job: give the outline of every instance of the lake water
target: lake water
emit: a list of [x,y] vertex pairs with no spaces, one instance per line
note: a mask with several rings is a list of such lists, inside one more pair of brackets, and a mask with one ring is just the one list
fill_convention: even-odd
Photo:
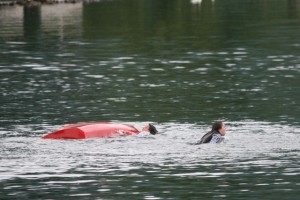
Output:
[[[62,4],[23,8],[19,6],[0,7],[0,85],[1,91],[0,106],[0,199],[298,199],[300,194],[300,130],[300,89],[300,0],[164,0],[112,0],[93,3]],[[59,128],[65,124],[92,121],[110,121],[131,123],[141,130],[144,123],[153,122],[161,134],[154,136],[133,136],[116,138],[63,141],[40,139],[43,135]],[[224,120],[227,126],[226,142],[218,145],[194,145],[209,129],[213,120]]]

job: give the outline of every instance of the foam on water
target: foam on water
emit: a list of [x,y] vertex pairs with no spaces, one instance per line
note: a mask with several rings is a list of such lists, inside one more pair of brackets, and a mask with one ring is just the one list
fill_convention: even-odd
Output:
[[[208,181],[216,180],[219,188],[235,188],[233,181],[237,180],[240,189],[238,193],[251,192],[259,190],[263,192],[269,188],[293,192],[297,186],[297,181],[291,180],[291,176],[300,176],[299,165],[297,160],[299,156],[299,132],[296,127],[265,122],[246,121],[244,122],[227,122],[227,140],[224,144],[212,145],[192,145],[210,128],[203,125],[189,124],[167,123],[155,125],[162,133],[155,136],[136,136],[102,139],[74,140],[42,140],[40,136],[55,129],[60,126],[53,127],[46,125],[42,125],[40,130],[36,130],[39,126],[19,126],[12,130],[13,134],[5,134],[9,137],[2,137],[1,143],[1,160],[6,161],[1,163],[1,181],[11,183],[14,179],[29,180],[35,180],[43,190],[48,191],[53,187],[63,191],[70,187],[74,187],[78,191],[72,196],[79,196],[83,195],[94,196],[96,192],[92,189],[85,193],[81,188],[92,187],[97,191],[112,196],[120,194],[128,194],[132,192],[137,195],[141,193],[140,186],[162,187],[163,193],[176,195],[176,184],[167,181],[170,180],[182,182],[201,179]],[[19,187],[16,182],[15,187],[4,187],[5,192],[14,191]],[[141,128],[144,122],[131,123]],[[196,188],[195,183],[185,187]],[[212,185],[211,192],[218,191]],[[224,196],[227,193],[221,189]],[[168,187],[164,187],[167,183]]]
[[[228,133],[224,144],[214,145],[193,145],[210,127],[188,124],[175,124],[169,123],[156,125],[162,134],[155,136],[148,136],[142,137],[136,136],[102,139],[74,140],[44,140],[40,138],[43,134],[59,127],[41,126],[16,126],[13,130],[1,130],[1,180],[21,178],[29,178],[40,179],[48,175],[52,177],[56,174],[61,177],[77,176],[78,171],[81,177],[89,176],[89,173],[106,173],[118,175],[120,171],[132,171],[146,165],[158,167],[159,171],[166,166],[170,168],[177,167],[185,168],[185,173],[178,172],[174,175],[167,172],[162,172],[161,176],[202,176],[211,177],[237,174],[248,174],[245,170],[254,167],[259,167],[258,173],[269,173],[272,168],[279,167],[283,168],[282,175],[299,175],[300,172],[296,160],[299,155],[299,140],[297,128],[269,123],[257,122],[227,122]],[[219,170],[222,172],[209,172],[212,165],[215,170]],[[201,166],[205,167],[209,171],[200,170]],[[143,123],[135,123],[139,128]],[[76,171],[72,176],[71,169]],[[196,168],[200,172],[193,172]],[[224,172],[225,167],[227,172]]]

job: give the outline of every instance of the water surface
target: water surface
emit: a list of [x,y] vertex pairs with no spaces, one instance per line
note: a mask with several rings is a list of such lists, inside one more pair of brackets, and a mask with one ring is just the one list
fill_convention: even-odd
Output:
[[[298,198],[299,178],[299,83],[300,60],[299,23],[300,0],[274,0],[270,1],[250,0],[204,0],[200,1],[174,0],[170,1],[148,0],[114,0],[95,3],[47,5],[39,7],[0,7],[0,85],[1,89],[0,142],[0,197],[6,199],[167,199],[195,199],[204,198],[253,199]],[[70,141],[42,140],[41,136],[66,124],[86,121],[113,121],[131,123],[140,128],[147,122],[154,122],[162,134],[155,136],[134,136],[117,138]],[[223,119],[228,127],[227,142],[219,145],[193,145],[210,127],[211,120]]]

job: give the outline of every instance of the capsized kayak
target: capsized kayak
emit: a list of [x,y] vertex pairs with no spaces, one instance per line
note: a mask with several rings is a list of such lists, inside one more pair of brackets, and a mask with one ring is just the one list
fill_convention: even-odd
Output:
[[61,129],[54,132],[48,134],[42,137],[44,139],[75,139],[96,138],[104,138],[120,136],[137,134],[141,132],[131,125],[107,122],[93,122],[91,123],[84,123],[72,124],[65,126]]

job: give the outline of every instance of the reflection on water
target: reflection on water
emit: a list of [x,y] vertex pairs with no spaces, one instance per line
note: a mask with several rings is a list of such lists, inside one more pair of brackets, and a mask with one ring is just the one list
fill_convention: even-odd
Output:
[[81,121],[117,120],[138,121],[152,120],[157,121],[208,122],[217,118],[236,120],[248,119],[289,123],[298,123],[299,109],[297,103],[299,98],[298,81],[299,66],[298,15],[291,13],[299,11],[299,1],[287,1],[296,6],[292,8],[284,1],[271,1],[267,4],[249,1],[214,1],[204,0],[193,5],[188,1],[105,1],[100,3],[56,5],[22,9],[15,7],[1,10],[1,28],[1,59],[0,63],[3,112],[1,119],[5,124],[41,123],[60,124]]
[[[231,199],[250,198],[253,194],[269,199],[274,198],[278,195],[289,195],[290,199],[296,199],[299,185],[298,179],[300,174],[298,161],[299,155],[299,131],[292,127],[268,123],[250,121],[248,122],[227,122],[227,139],[226,143],[215,145],[206,144],[202,145],[193,145],[210,127],[191,124],[163,123],[156,126],[162,133],[155,136],[132,136],[117,138],[80,140],[72,141],[44,140],[40,139],[41,131],[36,128],[41,127],[48,132],[58,127],[49,127],[41,125],[23,126],[16,126],[8,136],[1,139],[1,167],[0,174],[1,196],[19,197],[28,194],[28,198],[36,195],[42,198],[50,196],[60,198],[75,196],[81,196],[87,198],[106,198],[110,199],[123,198],[146,199],[151,196],[156,199],[172,199],[195,198],[200,195],[206,197],[227,197]],[[139,128],[143,126],[143,123],[133,123]],[[29,131],[32,136],[28,136]]]
[[[206,199],[216,198],[241,199],[275,199],[279,197],[298,200],[299,176],[299,104],[299,20],[300,0],[255,1],[251,0],[207,0],[197,1],[175,0],[170,1],[150,0],[114,0],[95,3],[48,5],[40,7],[14,7],[0,8],[0,83],[1,90],[0,126],[0,196],[4,198],[43,199],[47,198],[114,199]],[[159,122],[158,127],[163,133],[157,136],[141,137],[137,136],[98,140],[56,141],[39,139],[44,134],[57,129],[64,124],[88,121],[118,121],[135,122],[141,129],[143,121]],[[208,124],[215,119],[225,119],[228,123],[227,143],[219,145],[192,145],[209,129]]]

